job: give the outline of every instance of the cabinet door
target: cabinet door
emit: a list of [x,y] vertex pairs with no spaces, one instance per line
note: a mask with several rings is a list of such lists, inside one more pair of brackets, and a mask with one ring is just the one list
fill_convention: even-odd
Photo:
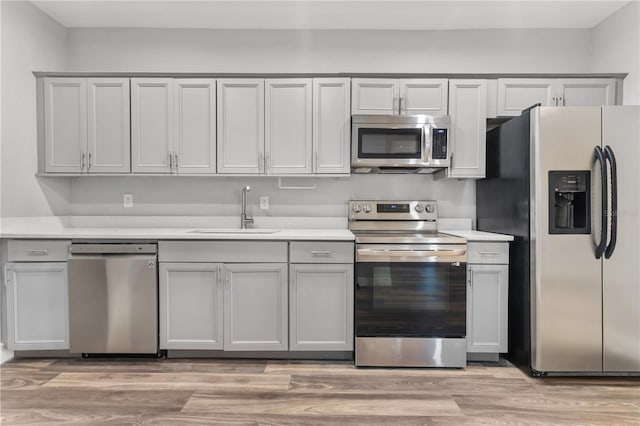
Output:
[[171,173],[173,160],[172,155],[173,119],[172,79],[149,78],[137,79],[131,79],[131,117],[132,151],[132,171],[140,173]]
[[553,79],[519,79],[498,79],[498,101],[497,112],[498,116],[519,116],[522,110],[530,107],[535,104],[539,103],[543,106],[552,106],[556,105],[556,97]]
[[265,83],[265,165],[267,174],[310,174],[312,170],[311,166],[312,158],[312,79],[267,79]]
[[615,79],[563,79],[557,81],[557,87],[556,92],[558,96],[558,105],[567,106],[594,106],[615,105]]
[[7,295],[8,345],[10,350],[48,350],[69,349],[68,322],[67,263],[58,262],[56,263],[11,263],[6,266],[5,277],[7,288]]
[[88,142],[87,171],[95,173],[129,173],[131,169],[130,158],[130,87],[128,78],[91,78],[87,80],[88,92]]
[[222,79],[217,81],[217,149],[218,173],[256,174],[264,172],[264,79]]
[[398,114],[398,103],[399,85],[398,80],[392,79],[352,79],[352,114],[372,114],[389,115]]
[[508,325],[508,265],[475,265],[468,265],[467,278],[468,282],[467,289],[467,352],[484,352],[499,353],[508,351],[507,339]]
[[45,145],[45,172],[83,172],[86,159],[87,133],[87,111],[86,78],[44,78],[44,117],[45,125],[44,137]]
[[449,80],[449,90],[451,126],[450,139],[452,156],[448,173],[448,177],[465,178],[484,178],[486,166],[486,126],[487,86],[485,80]]
[[174,113],[175,117],[174,128],[175,133],[173,146],[174,166],[178,173],[201,174],[213,174],[216,170],[216,131],[215,126],[216,106],[215,95],[216,91],[215,80],[209,79],[176,79],[174,83]]
[[160,349],[194,349],[221,350],[223,346],[223,304],[222,265],[214,263],[159,263],[159,281]]
[[319,174],[349,174],[350,168],[350,80],[346,78],[318,78],[313,80],[313,172]]
[[257,351],[288,350],[288,305],[287,264],[279,263],[271,264],[224,264],[225,283],[224,342],[224,349],[234,351]]
[[448,92],[447,79],[409,79],[405,80],[400,80],[399,85],[400,94],[399,105],[400,114],[416,114],[439,115],[447,115],[448,107]]
[[353,350],[353,264],[292,264],[290,268],[290,350],[337,350],[348,351]]

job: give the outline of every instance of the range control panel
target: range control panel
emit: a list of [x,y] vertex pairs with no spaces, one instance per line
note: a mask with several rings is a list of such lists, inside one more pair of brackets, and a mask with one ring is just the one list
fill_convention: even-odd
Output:
[[438,216],[437,213],[437,201],[401,201],[395,200],[391,201],[377,200],[353,200],[349,202],[349,218],[351,221],[362,220],[402,220],[406,221],[411,220],[436,221]]

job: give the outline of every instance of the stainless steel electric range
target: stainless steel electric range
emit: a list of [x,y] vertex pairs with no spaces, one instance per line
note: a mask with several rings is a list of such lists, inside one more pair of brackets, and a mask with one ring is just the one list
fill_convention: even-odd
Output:
[[464,367],[466,363],[466,273],[467,248],[466,239],[437,233],[437,203],[433,201],[389,201],[355,200],[349,202],[349,227],[356,237],[355,287],[355,362],[357,366],[442,367]]

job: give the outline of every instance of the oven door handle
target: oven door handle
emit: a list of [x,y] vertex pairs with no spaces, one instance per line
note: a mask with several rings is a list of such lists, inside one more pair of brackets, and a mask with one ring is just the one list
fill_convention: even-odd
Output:
[[359,262],[449,262],[453,261],[462,262],[466,262],[467,249],[448,249],[426,250],[393,250],[365,248],[358,248],[356,251],[356,261]]

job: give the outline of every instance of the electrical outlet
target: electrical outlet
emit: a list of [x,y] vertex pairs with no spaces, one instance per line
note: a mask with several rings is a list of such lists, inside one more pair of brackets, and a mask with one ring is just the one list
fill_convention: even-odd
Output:
[[125,193],[124,195],[123,193],[123,207],[126,208],[133,208],[133,194],[129,193]]
[[259,197],[260,209],[263,210],[268,210],[269,208],[269,196],[261,196]]

